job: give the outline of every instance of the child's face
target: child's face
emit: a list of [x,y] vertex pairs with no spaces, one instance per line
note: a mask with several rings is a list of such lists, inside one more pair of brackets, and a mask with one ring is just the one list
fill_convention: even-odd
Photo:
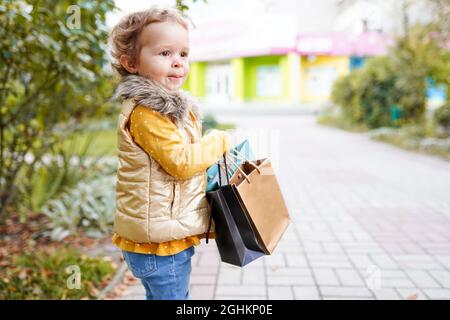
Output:
[[175,90],[180,88],[186,79],[189,72],[189,63],[188,59],[189,47],[189,38],[187,30],[177,23],[171,22],[159,22],[150,24],[144,28],[139,37],[140,51],[137,57],[136,70],[138,74],[149,78],[160,83],[169,90]]

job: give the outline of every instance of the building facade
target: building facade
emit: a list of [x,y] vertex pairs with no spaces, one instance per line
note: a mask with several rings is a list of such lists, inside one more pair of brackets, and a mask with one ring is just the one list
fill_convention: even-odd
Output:
[[220,23],[216,21],[211,25],[201,25],[193,34],[191,48],[191,71],[184,88],[207,101],[219,103],[234,102],[259,102],[292,104],[305,103],[321,103],[329,100],[333,84],[336,79],[347,74],[354,68],[360,67],[366,58],[375,55],[385,54],[393,40],[386,35],[378,32],[367,32],[356,36],[340,32],[319,32],[297,33],[295,22],[285,18],[272,16],[260,17],[260,24],[228,20]]
[[[280,103],[292,105],[310,103],[323,103],[329,101],[333,83],[340,77],[346,75],[353,69],[362,67],[366,59],[374,56],[387,54],[390,46],[394,43],[394,35],[401,33],[403,23],[402,19],[405,12],[404,1],[394,0],[379,1],[365,0],[328,0],[298,1],[294,0],[276,1],[247,1],[241,12],[225,14],[219,18],[212,13],[216,11],[212,2],[201,16],[211,12],[210,19],[194,19],[199,22],[191,32],[191,72],[184,88],[206,101],[217,103],[239,102]],[[408,7],[407,13],[410,23],[424,21],[429,18],[427,11],[419,1],[414,1],[415,5]],[[221,10],[225,10],[225,4],[219,4],[223,6]]]

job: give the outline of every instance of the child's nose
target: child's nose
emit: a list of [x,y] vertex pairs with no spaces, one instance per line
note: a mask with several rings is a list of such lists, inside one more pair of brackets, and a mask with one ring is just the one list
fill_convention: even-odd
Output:
[[173,67],[181,67],[182,65],[181,61],[180,61],[177,59],[175,59],[172,64]]

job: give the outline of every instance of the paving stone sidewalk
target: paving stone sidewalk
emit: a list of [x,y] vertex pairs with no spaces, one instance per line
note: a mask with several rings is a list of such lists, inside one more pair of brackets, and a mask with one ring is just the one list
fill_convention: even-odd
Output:
[[[371,140],[364,135],[350,133],[317,125],[313,116],[291,115],[285,116],[219,117],[218,121],[235,122],[241,130],[252,132],[269,132],[273,139],[272,144],[278,152],[274,156],[277,175],[293,221],[273,255],[265,257],[243,268],[234,267],[221,262],[214,243],[200,245],[192,261],[191,294],[194,299],[450,299],[450,163],[436,158],[399,149],[389,145]],[[144,289],[135,285],[123,299],[144,299]]]

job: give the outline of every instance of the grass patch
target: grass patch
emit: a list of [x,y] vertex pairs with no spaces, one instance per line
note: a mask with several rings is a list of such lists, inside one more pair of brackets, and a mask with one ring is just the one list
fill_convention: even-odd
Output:
[[[0,300],[23,299],[31,300],[44,299],[52,300],[55,299],[95,299],[101,289],[105,287],[116,271],[116,267],[109,257],[89,257],[76,250],[68,248],[60,248],[49,251],[49,250],[32,251],[18,255],[12,257],[7,265],[2,267],[0,273]],[[72,286],[77,283],[75,274],[78,267],[80,273],[80,288]]]
[[224,131],[229,130],[235,129],[235,125],[233,124],[223,123],[222,124],[218,124],[216,127],[215,125],[215,129],[224,130]]
[[[101,130],[89,131],[81,133],[77,133],[73,135],[65,141],[64,146],[67,150],[79,155],[83,154],[89,157],[116,156],[118,152],[117,149],[117,133],[116,129],[108,129],[106,130]],[[87,150],[84,150],[84,146],[88,145]]]
[[415,151],[431,155],[438,156],[446,160],[450,160],[450,138],[436,138],[422,135],[423,129],[417,126],[411,126],[407,126],[398,129],[390,128],[380,128],[370,131],[368,135],[375,140],[385,142],[407,150]]
[[407,150],[419,150],[421,138],[415,135],[411,135],[411,130],[407,130],[403,129],[382,127],[382,128],[375,129],[369,132],[368,135],[371,139],[388,143]]
[[446,160],[450,160],[450,138],[438,131],[436,125],[429,119],[420,125],[416,124],[406,124],[399,128],[387,127],[383,127],[371,130],[366,126],[362,124],[355,124],[341,113],[338,109],[332,107],[328,107],[318,116],[317,121],[319,124],[344,130],[351,132],[362,133],[366,134],[372,139],[379,141],[385,142],[403,149],[441,157]]

